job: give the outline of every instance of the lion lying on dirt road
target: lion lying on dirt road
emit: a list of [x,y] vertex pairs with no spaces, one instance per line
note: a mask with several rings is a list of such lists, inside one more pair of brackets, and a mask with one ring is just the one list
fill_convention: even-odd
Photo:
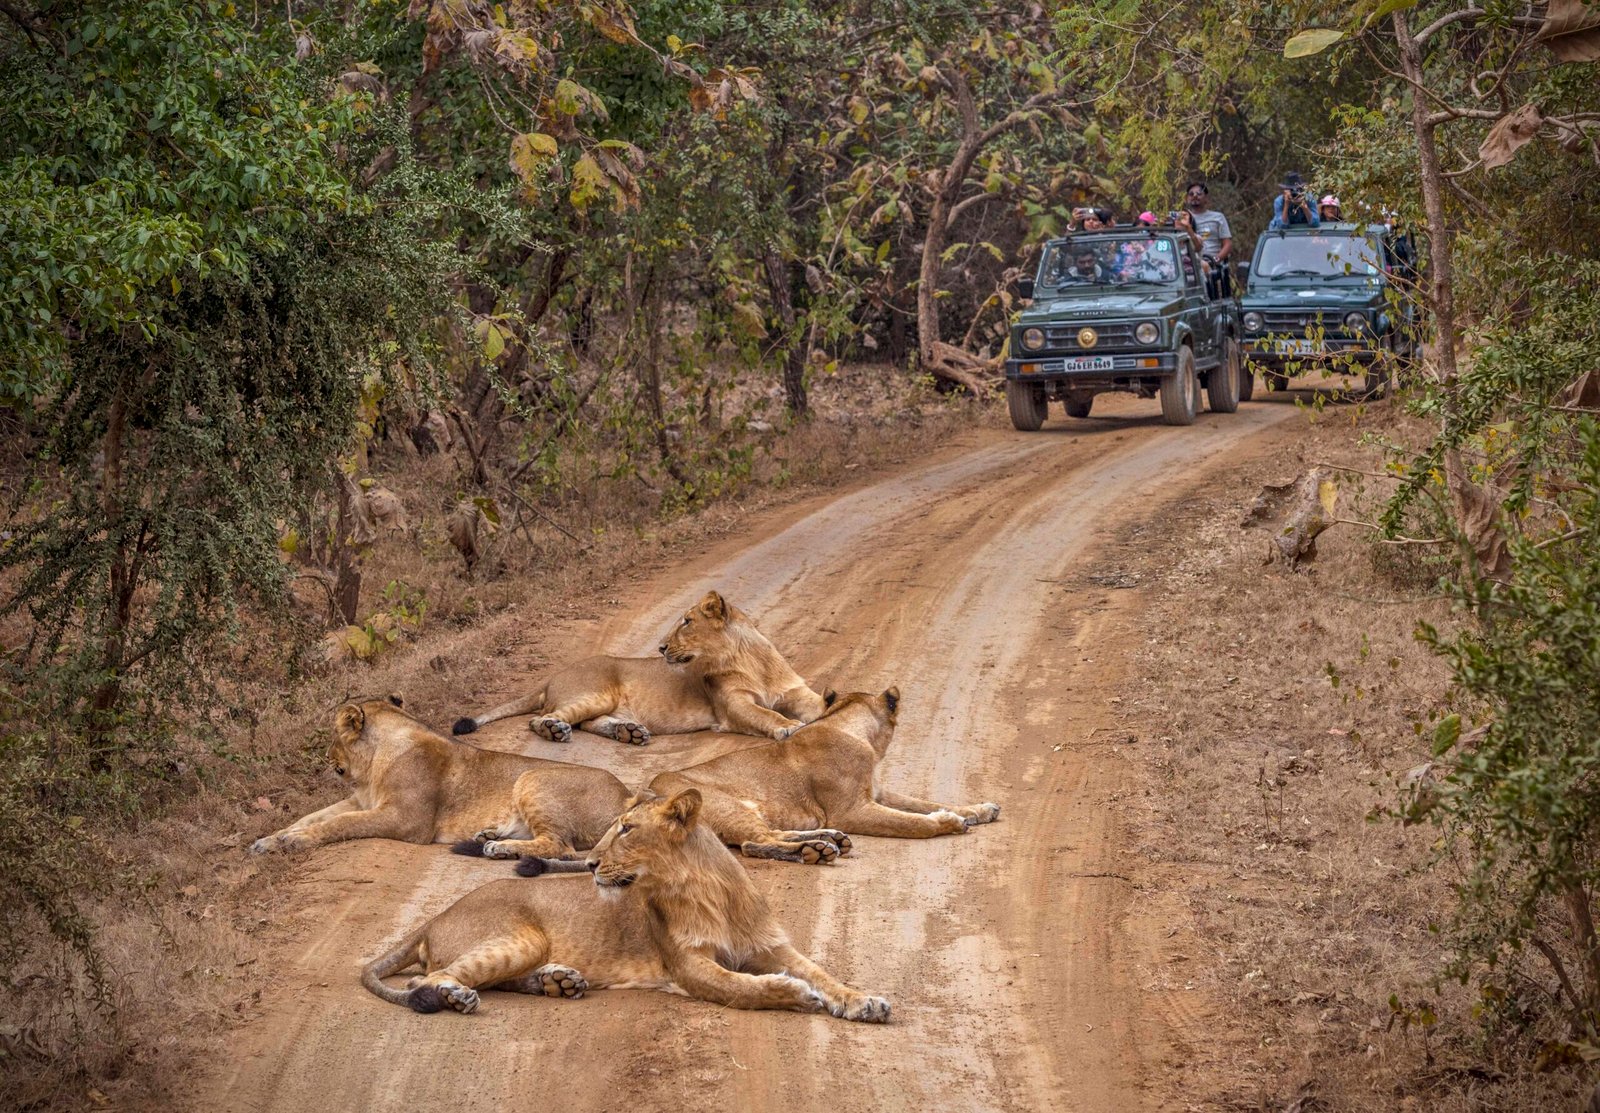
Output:
[[[701,819],[702,795],[692,788],[669,798],[636,796],[588,857],[598,893],[581,879],[556,877],[534,883],[512,879],[490,883],[467,895],[364,968],[362,985],[385,1000],[428,1013],[447,1007],[469,1014],[479,1005],[478,989],[497,988],[556,997],[578,998],[591,988],[655,988],[737,1008],[821,1011],[852,1020],[883,1022],[889,1019],[890,1003],[842,984],[793,948],[741,865]],[[426,971],[402,990],[385,985],[383,978],[417,963]]]
[[594,846],[625,806],[630,792],[616,777],[602,770],[484,749],[439,736],[404,711],[399,696],[346,703],[336,710],[329,759],[352,795],[252,844],[253,852],[302,849],[350,839],[386,838],[415,843],[474,841],[491,857],[541,856],[558,857]]
[[453,725],[453,734],[468,734],[498,719],[533,713],[530,729],[552,742],[570,742],[574,726],[627,743],[646,746],[653,733],[684,733],[713,729],[782,739],[822,714],[826,706],[746,616],[713,590],[685,614],[659,650],[659,658],[588,657],[555,672],[537,692],[502,705],[475,718],[461,718]]
[[849,834],[919,839],[964,832],[972,825],[992,822],[1000,815],[998,804],[944,805],[879,789],[875,773],[892,739],[899,705],[899,690],[892,687],[880,694],[852,693],[838,698],[828,692],[829,711],[785,741],[754,746],[678,771],[662,773],[651,781],[650,791],[666,795],[698,788],[704,799],[703,818],[727,844],[738,846],[746,856],[812,863],[829,862],[850,850]]

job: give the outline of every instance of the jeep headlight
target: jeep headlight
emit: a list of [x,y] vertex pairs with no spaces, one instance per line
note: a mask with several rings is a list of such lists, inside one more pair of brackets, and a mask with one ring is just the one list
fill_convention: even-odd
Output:
[[1035,327],[1026,329],[1022,334],[1022,346],[1029,350],[1036,350],[1043,347],[1046,339],[1043,330]]
[[1361,312],[1350,312],[1344,317],[1343,322],[1346,329],[1354,333],[1361,333],[1365,331],[1367,326],[1367,319],[1365,314]]
[[1160,335],[1160,331],[1155,322],[1146,321],[1138,324],[1134,332],[1135,338],[1139,343],[1148,345],[1156,343]]
[[1264,325],[1264,316],[1259,312],[1246,312],[1243,317],[1243,325],[1247,332],[1257,332],[1261,331]]

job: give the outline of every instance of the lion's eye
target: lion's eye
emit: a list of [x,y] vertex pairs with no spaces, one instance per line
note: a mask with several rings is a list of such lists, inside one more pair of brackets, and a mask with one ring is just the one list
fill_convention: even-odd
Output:
[[624,824],[619,827],[618,836],[620,837],[630,832],[634,828],[630,825]]
[[682,619],[681,626],[686,626],[690,624],[691,620],[690,616],[686,616]]

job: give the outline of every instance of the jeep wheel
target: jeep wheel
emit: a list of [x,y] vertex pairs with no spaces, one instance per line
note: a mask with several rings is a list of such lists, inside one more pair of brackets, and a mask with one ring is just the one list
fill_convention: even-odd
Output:
[[1239,396],[1241,401],[1249,401],[1253,398],[1256,371],[1254,365],[1247,361],[1241,359],[1240,386]]
[[1033,384],[1007,380],[1006,393],[1011,420],[1016,430],[1030,432],[1039,430],[1044,422],[1047,412],[1047,402],[1043,389]]
[[1177,371],[1160,382],[1159,394],[1164,422],[1169,425],[1193,425],[1200,406],[1200,387],[1195,369],[1193,351],[1187,346],[1181,346],[1178,352]]
[[1289,378],[1286,374],[1270,371],[1266,373],[1266,382],[1269,390],[1276,392],[1288,390]]
[[1242,392],[1240,382],[1240,354],[1236,339],[1227,336],[1224,340],[1222,362],[1207,375],[1207,397],[1210,410],[1217,413],[1233,413],[1237,411]]
[[1372,400],[1382,397],[1388,392],[1396,359],[1394,342],[1392,337],[1387,346],[1379,351],[1371,363],[1367,366],[1365,374],[1364,394],[1367,399]]
[[1094,397],[1091,393],[1073,392],[1068,394],[1064,400],[1065,413],[1070,417],[1082,419],[1089,417]]

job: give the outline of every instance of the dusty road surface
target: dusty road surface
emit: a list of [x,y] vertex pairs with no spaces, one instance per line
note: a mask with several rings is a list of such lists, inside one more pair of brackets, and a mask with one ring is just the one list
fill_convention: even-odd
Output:
[[[294,864],[318,890],[315,915],[284,944],[259,1017],[232,1035],[195,1108],[264,1111],[423,1110],[1118,1110],[1170,1107],[1172,1076],[1205,1041],[1205,1006],[1166,965],[1177,905],[1156,886],[1139,885],[1113,801],[1133,789],[1131,769],[1115,756],[1118,720],[1109,700],[1127,676],[1129,591],[1120,591],[1107,539],[1135,523],[1160,519],[1255,438],[1294,412],[1286,404],[1246,404],[1236,416],[1203,415],[1194,428],[1163,428],[1148,403],[1102,398],[1109,419],[1052,423],[1036,435],[991,431],[886,480],[770,515],[756,534],[732,539],[665,575],[629,588],[611,617],[546,636],[541,652],[555,659],[596,651],[648,654],[677,613],[714,585],[751,614],[817,689],[902,689],[901,721],[883,772],[888,787],[945,802],[1000,802],[1000,822],[929,842],[858,838],[856,854],[830,867],[748,862],[797,944],[842,979],[893,1001],[893,1023],[876,1027],[799,1014],[739,1012],[662,994],[611,990],[571,1003],[489,992],[477,1015],[416,1015],[368,995],[357,983],[359,965],[424,917],[511,866],[450,856],[445,849],[372,841],[319,849]],[[634,785],[733,745],[703,736],[661,738],[643,751],[585,734],[564,748],[537,740],[520,718],[490,725],[473,740],[487,746],[606,766]],[[437,727],[510,696],[511,690],[463,691],[461,706],[420,709]],[[455,666],[470,688],[473,661]]]

